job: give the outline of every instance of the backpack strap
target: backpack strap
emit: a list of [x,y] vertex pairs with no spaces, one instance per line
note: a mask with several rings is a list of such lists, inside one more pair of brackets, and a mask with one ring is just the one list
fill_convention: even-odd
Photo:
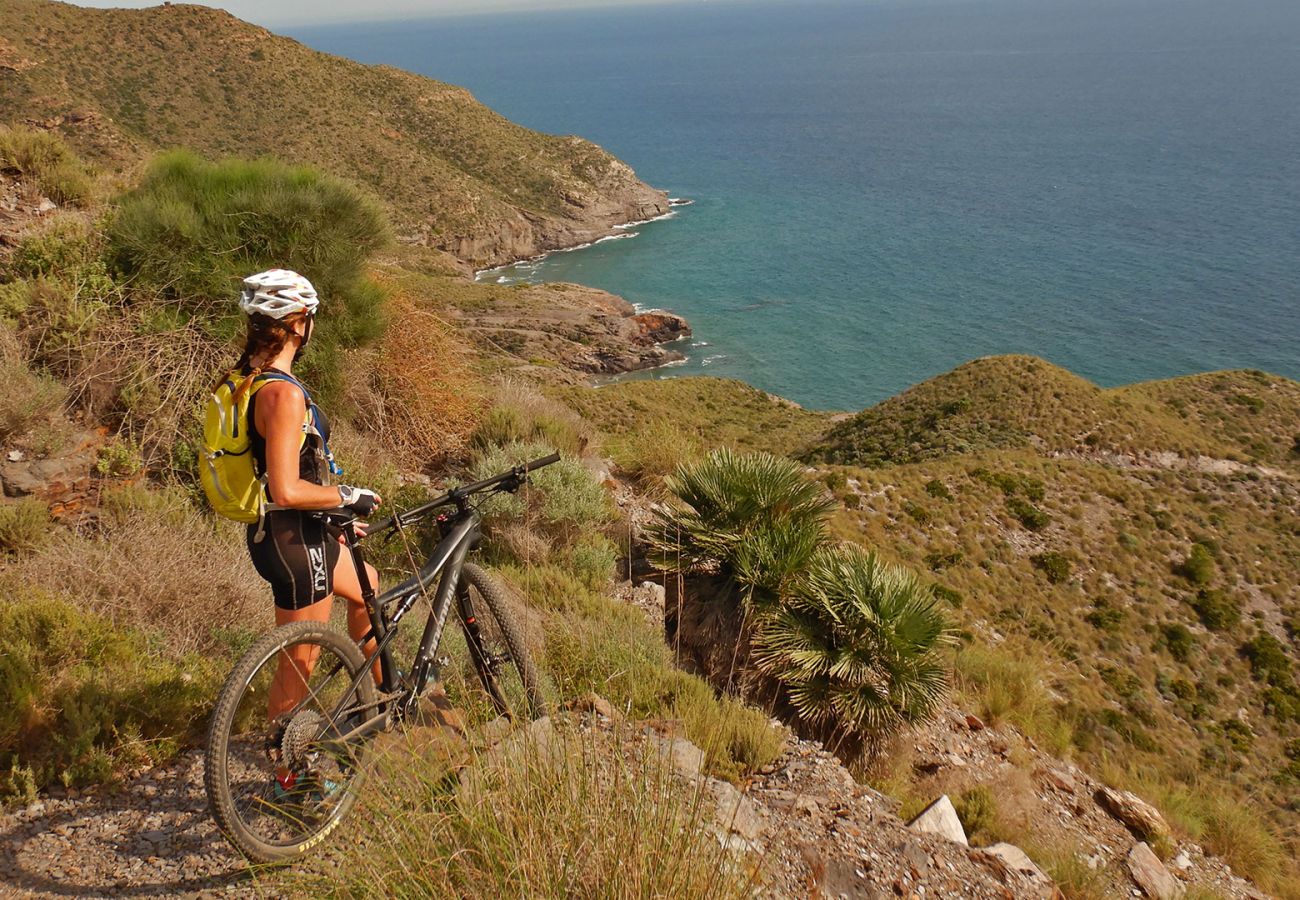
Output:
[[267,381],[282,381],[292,383],[303,393],[310,417],[310,423],[305,422],[303,427],[306,434],[317,437],[318,442],[318,452],[327,466],[328,473],[332,476],[337,477],[343,475],[343,469],[337,463],[320,428],[321,415],[308,390],[299,380],[287,373],[276,371],[259,373],[255,380],[251,390],[255,390]]

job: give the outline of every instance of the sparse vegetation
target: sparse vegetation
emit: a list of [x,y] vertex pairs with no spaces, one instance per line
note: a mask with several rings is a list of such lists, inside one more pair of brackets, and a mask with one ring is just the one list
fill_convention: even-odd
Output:
[[0,170],[14,173],[27,184],[32,192],[42,194],[58,204],[80,204],[89,199],[92,192],[92,182],[82,163],[57,134],[21,127],[0,126]]
[[598,733],[574,734],[558,732],[546,743],[518,753],[479,755],[461,779],[473,788],[456,790],[457,780],[399,743],[381,763],[390,789],[367,794],[360,813],[365,842],[344,846],[337,870],[314,867],[285,876],[285,888],[324,897],[506,896],[644,898],[742,898],[750,895],[753,886],[748,867],[726,851],[708,828],[711,800],[686,789],[654,753],[629,757],[616,740]]

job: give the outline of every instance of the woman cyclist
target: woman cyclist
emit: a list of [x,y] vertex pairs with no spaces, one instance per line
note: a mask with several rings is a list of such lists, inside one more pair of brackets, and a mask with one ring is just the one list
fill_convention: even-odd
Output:
[[[261,521],[248,526],[247,545],[256,570],[273,587],[276,626],[299,621],[327,621],[335,594],[348,601],[348,629],[359,642],[371,628],[352,555],[339,552],[343,536],[329,526],[318,511],[343,507],[365,517],[375,511],[382,500],[375,492],[357,487],[326,485],[329,423],[311,402],[305,388],[292,376],[292,366],[311,337],[318,298],[309,280],[294,272],[277,268],[245,278],[239,307],[248,316],[246,344],[235,371],[244,377],[239,392],[253,390],[248,410],[252,451],[257,474],[265,480],[267,504]],[[300,644],[283,653],[269,693],[268,714],[275,734],[281,717],[303,701],[316,653]],[[277,766],[275,792],[278,796],[297,790],[328,790],[328,786],[299,784],[301,774],[280,766],[273,748],[273,761]],[[370,584],[377,585],[377,571],[367,563]],[[373,640],[361,649],[368,654],[373,650]]]

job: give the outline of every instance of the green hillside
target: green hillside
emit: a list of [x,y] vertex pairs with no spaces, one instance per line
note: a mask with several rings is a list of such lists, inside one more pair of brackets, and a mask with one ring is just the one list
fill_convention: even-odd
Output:
[[1045,451],[1078,451],[1124,453],[1165,452],[1300,467],[1300,457],[1294,452],[1300,384],[1260,372],[1213,373],[1107,390],[1040,359],[1018,356],[980,358],[916,386],[836,425],[809,457],[822,462],[872,466],[915,462],[992,449],[1033,448]]
[[0,124],[31,124],[56,130],[83,154],[111,168],[127,166],[160,149],[184,146],[210,157],[273,155],[283,160],[309,164],[366,186],[393,209],[400,234],[429,243],[477,266],[500,262],[586,239],[614,224],[667,210],[665,196],[639,182],[628,166],[581,138],[543,135],[513,124],[477,102],[466,90],[384,66],[368,66],[320,53],[214,9],[183,4],[140,10],[90,10],[48,0],[9,0],[0,7]]

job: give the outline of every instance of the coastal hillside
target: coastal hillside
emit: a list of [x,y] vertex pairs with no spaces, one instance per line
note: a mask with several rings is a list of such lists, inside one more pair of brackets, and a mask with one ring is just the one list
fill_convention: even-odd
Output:
[[[689,323],[582,286],[474,284],[465,270],[659,209],[660,198],[590,144],[519,130],[446,85],[331,58],[198,6],[103,12],[21,0],[0,7],[0,120],[0,172],[0,481],[0,893],[40,896],[192,895],[661,897],[850,896],[1037,898],[1298,896],[1300,555],[1300,384],[1260,372],[1222,372],[1106,390],[1035,357],[977,359],[854,416],[810,410],[737,381],[708,378],[608,380],[673,358]],[[214,696],[238,659],[274,623],[268,592],[249,562],[243,528],[212,516],[197,486],[199,410],[215,375],[236,358],[241,334],[230,287],[244,273],[287,263],[329,286],[317,336],[296,367],[332,419],[332,445],[351,482],[377,489],[396,510],[554,450],[563,456],[517,495],[483,507],[485,538],[474,559],[497,579],[539,673],[551,716],[509,731],[460,718],[476,697],[454,623],[439,654],[447,704],[431,719],[376,741],[375,778],[348,825],[293,869],[251,870],[218,835],[204,804],[200,753]],[[433,534],[409,534],[369,549],[385,584],[399,583]],[[319,118],[298,144],[284,143],[266,111]]]
[[[1274,823],[1278,836],[1296,834],[1300,703],[1300,437],[1300,383],[1259,372],[1217,372],[1105,390],[1036,358],[999,357],[973,361],[833,426],[823,442],[804,452],[842,503],[836,533],[875,548],[927,574],[976,644],[1004,648],[1051,685],[1054,703],[1014,714],[1049,747],[1088,759],[1146,797],[1159,796],[1197,831],[1213,816],[1196,804],[1197,796],[1232,797]],[[993,697],[988,712],[1007,716],[1009,699]]]
[[667,212],[667,196],[641,183],[628,166],[584,139],[544,135],[515,125],[480,104],[464,89],[382,66],[368,66],[320,53],[212,8],[172,3],[142,10],[81,8],[51,0],[13,0],[0,6],[0,123],[55,130],[84,156],[111,169],[127,167],[160,150],[182,146],[212,157],[273,155],[282,160],[309,164],[367,187],[392,210],[399,236],[440,249],[475,267],[487,266],[594,239],[615,225]]
[[1258,371],[1217,372],[1106,390],[1048,362],[1031,357],[1005,356],[978,359],[913,387],[836,425],[808,458],[826,462],[873,466],[918,462],[980,451],[1019,448],[1049,452],[1138,454],[1173,453],[1185,457],[1203,456],[1300,470],[1300,454],[1296,454],[1296,410],[1300,400],[1300,384]]

